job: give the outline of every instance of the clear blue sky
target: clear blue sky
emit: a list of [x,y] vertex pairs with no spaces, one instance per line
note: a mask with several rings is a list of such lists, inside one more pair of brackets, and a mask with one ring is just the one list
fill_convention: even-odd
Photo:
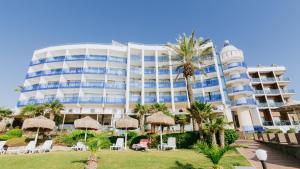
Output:
[[288,70],[287,74],[292,80],[291,88],[295,89],[299,99],[300,67],[300,0],[294,0],[222,0],[209,0],[205,1],[195,0],[184,1],[166,0],[153,0],[149,1],[133,0],[106,1],[94,0],[26,0],[0,0],[0,7],[0,106],[14,107],[19,95],[13,91],[16,86],[23,83],[26,72],[34,50],[51,45],[68,43],[89,42],[107,43],[116,40],[122,42],[132,41],[146,43],[157,43],[174,42],[177,35],[184,32],[189,33],[194,29],[198,35],[212,39],[219,49],[222,45],[224,40],[228,39],[235,45],[244,50],[248,66],[260,64],[269,65],[273,63],[286,66]]

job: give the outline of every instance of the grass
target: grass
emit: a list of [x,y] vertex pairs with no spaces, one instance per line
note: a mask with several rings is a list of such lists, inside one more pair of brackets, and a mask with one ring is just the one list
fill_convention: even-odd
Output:
[[[99,169],[206,169],[213,165],[205,156],[192,150],[185,150],[165,151],[165,152],[153,150],[146,152],[124,151],[115,151],[103,150],[98,153],[99,159]],[[23,168],[38,169],[44,168],[51,169],[83,169],[87,158],[90,154],[87,152],[50,152],[52,153],[38,154],[16,155],[1,155],[0,158],[1,169],[19,169]],[[235,151],[229,151],[221,161],[221,165],[226,169],[230,169],[238,165],[245,166],[249,165],[247,160]]]

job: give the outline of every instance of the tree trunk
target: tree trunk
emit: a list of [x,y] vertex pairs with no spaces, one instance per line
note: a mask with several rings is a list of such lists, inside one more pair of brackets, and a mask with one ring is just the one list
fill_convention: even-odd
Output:
[[[189,103],[188,105],[190,109],[192,103],[194,102],[193,91],[192,85],[190,79],[190,77],[186,77],[186,80],[187,86],[186,86],[188,94]],[[192,121],[193,131],[197,131],[197,129],[196,122],[194,118],[192,118]]]
[[219,132],[219,136],[221,149],[222,148],[226,147],[225,146],[225,136],[224,129],[221,129]]
[[53,121],[55,117],[54,118],[54,113],[50,112],[50,115],[49,119]]
[[184,131],[184,124],[180,124],[180,132],[183,133]]
[[145,116],[143,115],[141,116],[140,117],[140,128],[141,134],[144,134],[145,131],[144,126],[144,120]]
[[212,145],[217,144],[216,138],[216,134],[213,130],[213,132],[211,132],[212,141]]
[[91,154],[89,157],[85,168],[88,169],[97,169],[98,164],[98,160],[96,155],[95,154]]

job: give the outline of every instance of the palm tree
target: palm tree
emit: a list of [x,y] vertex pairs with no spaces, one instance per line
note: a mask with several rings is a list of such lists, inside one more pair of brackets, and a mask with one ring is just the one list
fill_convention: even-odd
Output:
[[61,117],[61,111],[64,110],[64,105],[59,102],[61,101],[56,100],[54,101],[53,102],[44,104],[46,111],[46,113],[49,113],[49,118],[52,120],[59,119],[57,118]]
[[176,124],[179,124],[180,126],[180,132],[183,133],[184,131],[184,126],[189,123],[189,118],[186,116],[188,115],[182,114],[178,115],[175,115],[175,120]]
[[45,110],[45,106],[44,105],[30,104],[25,106],[21,109],[20,117],[24,119],[25,118],[31,118],[36,116],[43,115]]
[[133,111],[138,117],[139,118],[139,122],[141,134],[144,134],[145,131],[144,127],[145,123],[144,125],[145,121],[145,116],[149,111],[149,106],[147,105],[143,105],[139,103],[138,102],[135,106],[135,107]]
[[87,143],[90,153],[91,153],[89,157],[85,168],[88,169],[96,169],[98,165],[98,158],[96,154],[96,153],[99,149],[101,145],[100,143],[100,139],[96,137],[89,139]]
[[211,104],[204,103],[196,101],[192,103],[190,108],[187,109],[188,111],[195,120],[196,121],[199,128],[200,138],[202,138],[202,134],[201,134],[203,127],[203,123],[205,123],[207,122],[214,117],[216,113],[214,113],[212,108]]
[[163,112],[165,114],[170,116],[171,114],[166,104],[164,103],[154,103],[156,104],[152,104],[149,109],[150,111],[150,113],[155,113],[159,111]]
[[8,117],[11,117],[9,116],[13,113],[12,110],[11,110],[7,108],[0,108],[0,120],[2,120]]
[[[180,60],[180,64],[171,66],[176,67],[176,72],[177,70],[178,74],[175,80],[176,81],[181,73],[183,76],[185,78],[189,101],[191,103],[193,103],[194,99],[193,94],[191,78],[194,77],[194,73],[197,69],[202,71],[203,73],[203,69],[199,67],[198,63],[202,64],[203,58],[208,55],[212,53],[212,47],[204,47],[204,45],[211,41],[208,39],[204,40],[201,38],[197,39],[195,36],[195,31],[194,33],[193,31],[191,36],[187,36],[184,34],[179,36],[177,40],[177,44],[172,44],[168,43],[166,46],[172,49],[175,53],[174,57],[179,59]],[[193,122],[193,127],[195,130],[195,126]]]

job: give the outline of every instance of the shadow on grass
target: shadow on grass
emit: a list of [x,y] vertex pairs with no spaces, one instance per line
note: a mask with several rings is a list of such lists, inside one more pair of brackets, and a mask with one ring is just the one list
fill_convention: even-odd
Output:
[[88,160],[74,160],[76,161],[72,161],[72,163],[81,163],[86,164]]
[[168,168],[171,169],[204,169],[202,168],[195,168],[192,164],[188,163],[184,164],[178,161],[175,161],[175,166]]

